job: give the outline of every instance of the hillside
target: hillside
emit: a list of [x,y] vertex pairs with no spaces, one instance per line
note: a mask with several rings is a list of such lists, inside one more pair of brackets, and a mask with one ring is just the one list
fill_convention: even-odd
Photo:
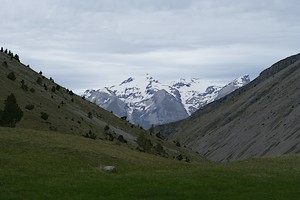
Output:
[[[47,78],[42,75],[42,72],[38,73],[29,68],[30,67],[23,64],[18,60],[5,53],[0,52],[0,111],[4,109],[5,102],[8,96],[13,93],[19,106],[24,113],[21,121],[16,124],[16,128],[24,128],[34,130],[38,130],[58,132],[68,134],[111,141],[113,149],[116,144],[123,144],[131,148],[149,152],[155,154],[172,158],[180,155],[184,155],[189,157],[193,154],[183,149],[178,147],[174,144],[164,141],[157,137],[151,135],[149,131],[146,131],[140,127],[134,125],[125,120],[120,118],[75,94],[70,90],[59,85],[51,78]],[[14,78],[9,77],[13,72]]]
[[[253,159],[241,162],[221,164],[206,162],[197,162],[189,163],[181,162],[135,151],[123,146],[115,145],[113,149],[110,142],[99,140],[92,140],[77,136],[48,131],[37,131],[25,129],[0,128],[0,199],[28,199],[32,200],[49,199],[65,200],[100,199],[111,200],[118,199],[131,200],[150,199],[177,200],[196,199],[222,199],[226,200],[235,199],[251,200],[256,199],[286,199],[293,200],[299,199],[300,171],[299,172],[300,156],[286,156],[264,159]],[[106,165],[113,165],[117,167],[116,173],[106,172],[101,169]]]
[[300,151],[300,93],[300,53],[282,60],[272,66],[261,73],[259,77],[247,85],[239,89],[227,96],[204,107],[185,120],[158,127],[155,130],[168,137],[169,140],[178,140],[184,145],[191,150],[197,152],[211,160],[224,162],[229,161],[243,160],[252,157],[258,157],[299,153]]

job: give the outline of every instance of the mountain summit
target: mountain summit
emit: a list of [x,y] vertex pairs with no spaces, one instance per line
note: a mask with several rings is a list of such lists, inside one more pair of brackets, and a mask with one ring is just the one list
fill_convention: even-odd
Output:
[[152,125],[163,124],[179,120],[186,118],[194,112],[209,103],[230,93],[240,87],[249,83],[250,79],[249,74],[238,78],[223,87],[217,86],[209,86],[204,92],[200,92],[203,87],[203,82],[199,79],[195,78],[187,79],[182,78],[177,81],[173,81],[167,85],[163,84],[148,74],[144,75],[139,77],[130,77],[119,84],[96,90],[86,90],[83,95],[86,99],[95,103],[99,106],[111,112],[120,117],[126,116],[128,120],[135,124],[141,125],[145,128],[150,128]]

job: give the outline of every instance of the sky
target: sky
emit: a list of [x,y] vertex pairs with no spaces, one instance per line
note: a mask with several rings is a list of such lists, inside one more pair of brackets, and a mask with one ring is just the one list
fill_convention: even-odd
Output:
[[45,76],[51,77],[58,83],[78,93],[82,93],[86,89],[92,88],[96,89],[120,83],[129,77],[139,76],[148,73],[161,82],[167,84],[172,81],[181,78],[200,78],[204,84],[225,84],[242,75],[249,74],[253,80],[263,70],[281,59],[300,52],[300,11],[300,2],[295,0],[159,0],[15,0],[0,0],[1,9],[0,16],[0,45],[11,50],[19,55],[22,62],[37,71],[42,71]]

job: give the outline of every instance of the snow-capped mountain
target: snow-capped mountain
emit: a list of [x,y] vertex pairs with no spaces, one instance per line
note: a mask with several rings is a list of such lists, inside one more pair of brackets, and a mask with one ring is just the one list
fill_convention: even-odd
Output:
[[88,100],[93,102],[107,110],[111,111],[118,116],[127,116],[128,120],[135,124],[138,124],[148,129],[152,125],[162,124],[183,119],[187,117],[200,108],[211,102],[228,94],[238,88],[250,82],[250,79],[248,75],[243,76],[236,79],[223,87],[219,86],[210,86],[202,93],[203,84],[201,80],[196,78],[188,79],[179,79],[178,81],[174,81],[167,85],[161,83],[148,74],[140,77],[131,77],[121,83],[121,84],[112,86],[97,90],[86,90],[83,96]]

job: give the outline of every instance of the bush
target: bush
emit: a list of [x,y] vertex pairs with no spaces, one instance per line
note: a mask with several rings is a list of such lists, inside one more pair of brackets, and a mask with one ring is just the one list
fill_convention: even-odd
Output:
[[34,105],[30,104],[28,105],[27,105],[24,107],[28,110],[33,110],[34,109]]
[[93,133],[92,132],[90,129],[89,132],[84,135],[84,137],[92,139],[96,139],[97,136]]
[[56,91],[56,87],[54,85],[51,89],[52,92],[55,92]]
[[119,135],[117,139],[119,142],[123,143],[127,143],[127,139],[126,141],[125,138],[122,136],[124,135]]
[[8,74],[7,77],[8,79],[9,77],[9,79],[14,81],[16,78],[15,74],[13,73],[15,72],[12,72]]
[[106,126],[105,124],[104,131],[108,131],[110,128],[107,124]]
[[32,88],[31,87],[30,92],[34,93],[36,91],[34,90],[36,89]]
[[6,61],[5,60],[2,64],[2,66],[8,68],[8,65]]
[[155,152],[159,155],[163,155],[161,156],[167,155],[167,154],[162,145],[158,143],[154,146],[154,148]]
[[39,77],[38,77],[36,82],[40,85],[42,85],[42,79]]
[[24,91],[28,91],[28,87],[25,83],[23,79],[21,82],[21,87]]
[[88,112],[88,118],[92,119],[93,117],[91,112]]
[[23,112],[20,108],[16,101],[14,94],[12,94],[8,96],[4,103],[5,104],[4,109],[3,111],[0,111],[0,126],[11,127],[15,127],[16,123],[21,120],[21,119],[23,116]]
[[47,120],[49,117],[49,115],[47,113],[41,112],[41,117],[43,120]]
[[15,53],[14,59],[16,59],[19,63],[20,61],[19,56],[16,54]]
[[181,154],[176,157],[178,161],[179,159],[179,161],[183,160],[183,156]]
[[107,132],[106,135],[106,140],[113,141],[114,141],[115,137],[114,135],[115,133],[114,134],[110,132]]
[[126,121],[127,120],[127,116],[122,116],[121,119]]
[[146,152],[150,152],[153,146],[153,143],[152,145],[151,140],[146,138],[144,134],[141,133],[138,137],[137,140],[138,141],[136,141],[140,148]]

